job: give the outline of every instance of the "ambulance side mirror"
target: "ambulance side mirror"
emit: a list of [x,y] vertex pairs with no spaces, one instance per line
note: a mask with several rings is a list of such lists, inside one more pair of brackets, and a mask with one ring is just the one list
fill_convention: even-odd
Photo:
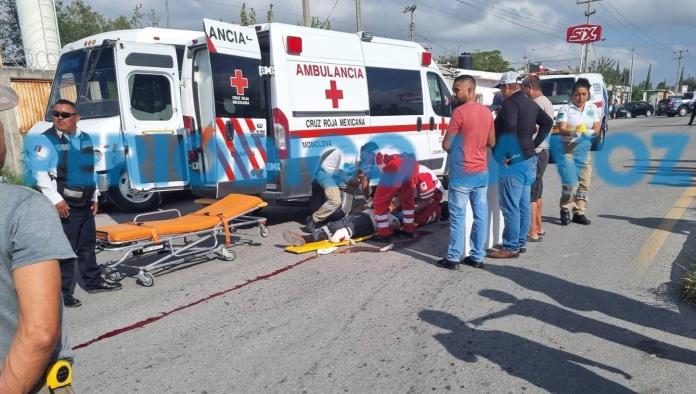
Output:
[[233,141],[235,133],[232,125],[230,121],[226,121],[225,124],[225,130],[228,141]]

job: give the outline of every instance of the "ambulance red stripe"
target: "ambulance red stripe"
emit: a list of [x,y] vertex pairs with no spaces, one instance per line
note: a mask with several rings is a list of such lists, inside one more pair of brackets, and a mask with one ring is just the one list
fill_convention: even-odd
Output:
[[225,141],[229,151],[238,168],[241,173],[243,179],[249,179],[249,174],[245,164],[236,152],[234,145],[231,141],[226,138],[226,134],[224,130],[226,130],[226,126],[222,118],[216,118],[216,122],[218,127],[219,132]]
[[213,43],[211,39],[206,34],[206,40],[208,51],[211,53],[217,53],[217,50]]
[[377,133],[400,132],[409,132],[419,130],[415,124],[410,124],[408,125],[369,126],[363,127],[337,128],[317,129],[297,130],[293,130],[289,133],[291,138],[307,138],[322,137],[334,135],[356,135]]
[[263,142],[262,138],[253,132],[257,130],[251,118],[245,118],[245,120],[250,132],[252,133],[252,137],[259,152],[265,164],[267,161],[267,155],[264,145],[263,147]]
[[229,118],[232,122],[234,129],[238,136],[243,148],[247,154],[247,156],[254,170],[260,169],[259,165],[254,154],[249,145],[243,130],[239,121],[237,118]]
[[216,152],[218,159],[222,165],[229,181],[233,181],[236,179],[233,172],[231,167],[230,166],[227,162],[226,157],[218,145],[216,151]]

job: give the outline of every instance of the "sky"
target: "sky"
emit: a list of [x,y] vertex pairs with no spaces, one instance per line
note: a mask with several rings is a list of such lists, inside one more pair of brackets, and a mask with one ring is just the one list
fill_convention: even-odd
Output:
[[[403,12],[404,7],[415,3],[416,40],[430,48],[435,55],[448,55],[479,50],[501,50],[505,59],[515,67],[523,66],[525,55],[549,68],[565,69],[569,66],[579,66],[581,45],[565,43],[565,31],[567,27],[585,23],[586,5],[578,5],[576,0],[361,0],[363,30],[382,36],[399,39],[409,39],[410,15]],[[588,61],[604,56],[618,60],[622,68],[630,67],[633,48],[634,84],[645,80],[649,65],[652,64],[651,80],[654,84],[665,79],[670,86],[677,77],[678,64],[674,50],[686,49],[682,63],[685,77],[696,73],[696,0],[601,0],[591,3],[591,9],[597,12],[591,16],[591,23],[602,25],[604,41],[591,46]],[[238,21],[242,3],[256,10],[257,22],[264,22],[269,4],[273,3],[274,21],[295,24],[302,20],[302,0],[169,0],[170,28],[201,30],[203,17],[231,22]],[[310,0],[310,14],[322,20],[329,19],[333,30],[352,32],[356,30],[355,15],[355,0]],[[83,0],[105,16],[130,15],[134,2],[106,0]],[[165,0],[140,0],[145,10],[154,9],[161,18],[161,26],[165,25]]]

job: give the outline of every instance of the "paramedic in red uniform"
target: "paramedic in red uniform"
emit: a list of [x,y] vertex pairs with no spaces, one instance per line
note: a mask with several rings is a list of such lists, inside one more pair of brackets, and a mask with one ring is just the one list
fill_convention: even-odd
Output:
[[413,155],[398,153],[393,154],[381,152],[374,154],[374,163],[380,170],[380,179],[373,200],[378,236],[372,239],[379,242],[390,242],[392,233],[388,220],[389,207],[393,197],[399,197],[403,213],[403,224],[402,231],[406,237],[413,237],[415,229],[415,198],[414,191],[418,178],[418,167],[416,159]]
[[449,216],[449,212],[447,202],[442,202],[444,189],[441,182],[431,169],[423,165],[418,165],[418,175],[415,193],[416,198],[415,209],[415,223],[421,226],[443,220],[447,220]]

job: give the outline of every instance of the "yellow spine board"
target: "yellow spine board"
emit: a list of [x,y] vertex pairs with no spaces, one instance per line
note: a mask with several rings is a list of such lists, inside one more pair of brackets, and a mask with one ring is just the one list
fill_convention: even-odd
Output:
[[[331,247],[344,246],[349,244],[349,241],[345,241],[334,243],[328,240],[323,240],[325,241],[320,241],[306,244],[302,246],[288,246],[284,249],[291,253],[297,254],[301,254],[318,250]],[[353,242],[360,242],[371,238],[373,235],[364,236],[352,239]]]

